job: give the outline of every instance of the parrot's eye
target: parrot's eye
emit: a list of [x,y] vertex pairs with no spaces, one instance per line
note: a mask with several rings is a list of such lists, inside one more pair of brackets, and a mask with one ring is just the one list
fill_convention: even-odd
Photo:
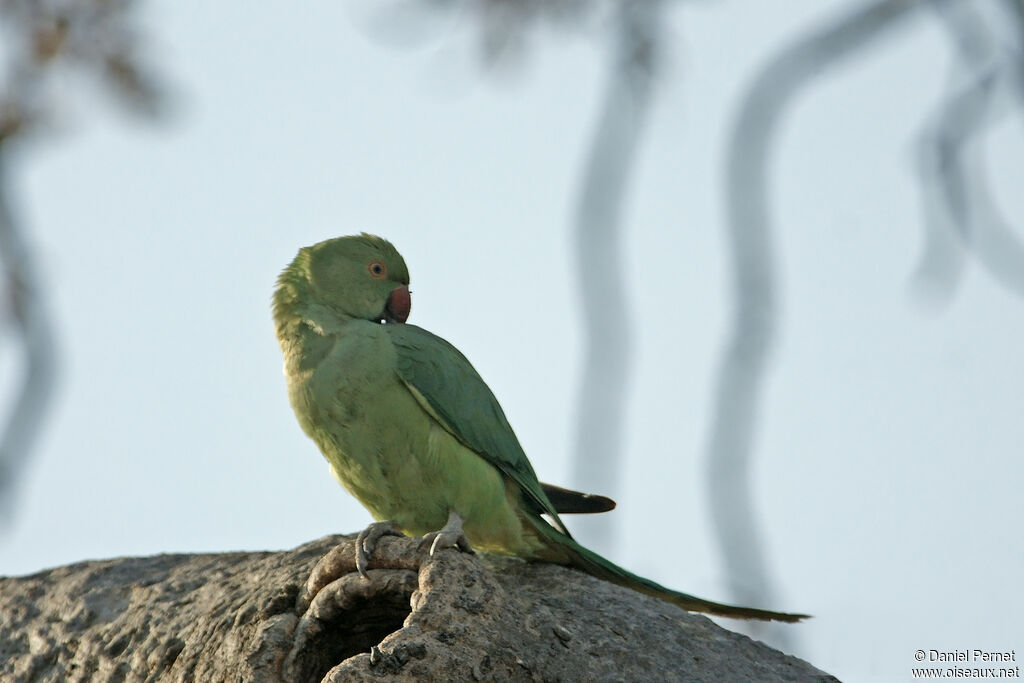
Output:
[[372,261],[368,266],[369,273],[376,278],[381,278],[385,276],[387,271],[386,266],[382,262],[378,261]]

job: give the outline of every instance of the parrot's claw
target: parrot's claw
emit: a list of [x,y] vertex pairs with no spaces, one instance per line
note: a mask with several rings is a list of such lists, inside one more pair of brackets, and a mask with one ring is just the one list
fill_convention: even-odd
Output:
[[367,571],[370,558],[380,538],[384,536],[403,536],[402,532],[389,521],[371,523],[368,527],[359,533],[356,540],[356,569],[362,577],[368,579]]
[[456,548],[469,554],[476,554],[463,531],[463,520],[455,511],[451,511],[446,525],[440,530],[424,535],[420,543],[420,549],[430,543],[429,555],[433,556],[436,550],[447,548]]

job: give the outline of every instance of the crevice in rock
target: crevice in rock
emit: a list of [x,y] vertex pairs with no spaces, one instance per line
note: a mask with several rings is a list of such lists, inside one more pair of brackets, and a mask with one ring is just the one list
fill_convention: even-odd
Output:
[[411,596],[416,587],[417,573],[404,569],[373,569],[369,580],[353,572],[342,576],[322,589],[296,627],[293,641],[294,645],[285,665],[287,677],[296,681],[311,683],[321,681],[327,672],[343,661],[361,654],[369,654],[388,636],[400,630],[411,612]]

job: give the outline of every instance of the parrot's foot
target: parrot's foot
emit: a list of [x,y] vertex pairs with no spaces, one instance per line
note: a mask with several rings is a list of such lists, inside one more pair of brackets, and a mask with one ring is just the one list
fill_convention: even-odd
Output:
[[367,570],[369,561],[380,538],[384,536],[403,536],[402,532],[389,520],[371,523],[368,527],[359,533],[356,540],[356,567],[359,574],[364,578],[368,579]]
[[475,554],[471,544],[464,534],[463,529],[463,520],[455,511],[451,511],[446,525],[440,530],[424,535],[420,543],[420,549],[430,543],[429,553],[432,557],[436,550],[446,548],[457,548],[462,551],[471,554]]

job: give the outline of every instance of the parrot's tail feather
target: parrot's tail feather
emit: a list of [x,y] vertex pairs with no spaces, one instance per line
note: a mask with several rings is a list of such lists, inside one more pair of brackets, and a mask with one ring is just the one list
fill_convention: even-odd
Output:
[[798,622],[809,615],[786,613],[724,604],[702,599],[688,594],[672,590],[657,583],[631,573],[581,545],[537,517],[529,516],[533,525],[548,544],[547,552],[541,559],[579,569],[593,576],[640,592],[673,604],[685,610],[738,619],[752,619],[769,621]]
[[[599,495],[583,493],[541,482],[541,488],[559,514],[588,514],[606,512],[615,509],[616,503],[612,499]],[[538,515],[546,511],[542,509],[537,509]]]

